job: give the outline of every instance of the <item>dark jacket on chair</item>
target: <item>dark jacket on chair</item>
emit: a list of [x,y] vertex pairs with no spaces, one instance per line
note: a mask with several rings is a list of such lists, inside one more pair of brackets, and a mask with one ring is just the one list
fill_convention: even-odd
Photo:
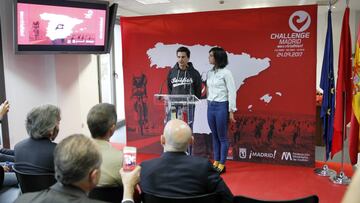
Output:
[[141,190],[145,193],[177,197],[185,197],[217,192],[222,195],[222,202],[232,202],[233,196],[231,192],[223,180],[213,168],[211,163],[206,158],[192,156],[188,156],[183,152],[165,152],[161,157],[151,160],[145,161],[141,163],[140,184]]
[[54,150],[57,144],[53,142],[48,139],[38,139],[28,138],[16,144],[14,148],[15,154],[15,162],[23,163],[18,168],[18,170],[23,172],[30,173],[34,174],[34,173],[38,174],[43,173],[54,173]]

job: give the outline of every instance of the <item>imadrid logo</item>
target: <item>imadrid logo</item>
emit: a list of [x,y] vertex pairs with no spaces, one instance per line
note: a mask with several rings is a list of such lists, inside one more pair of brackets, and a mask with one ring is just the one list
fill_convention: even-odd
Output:
[[308,29],[311,23],[311,18],[309,14],[305,11],[299,10],[301,11],[297,11],[292,14],[289,19],[289,25],[292,30],[296,32],[303,32]]

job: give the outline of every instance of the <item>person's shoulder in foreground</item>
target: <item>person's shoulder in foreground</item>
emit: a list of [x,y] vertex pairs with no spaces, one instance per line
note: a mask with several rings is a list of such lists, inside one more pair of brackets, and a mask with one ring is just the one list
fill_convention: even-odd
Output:
[[41,191],[22,194],[14,203],[64,203],[69,202],[74,203],[72,202],[79,203],[103,203],[103,201],[88,198],[85,192],[82,190],[76,187],[69,185],[65,186],[58,182],[54,185],[47,189]]
[[360,201],[360,169],[358,168],[355,174],[352,178],[351,183],[347,189],[345,194],[342,200],[342,203],[359,203]]

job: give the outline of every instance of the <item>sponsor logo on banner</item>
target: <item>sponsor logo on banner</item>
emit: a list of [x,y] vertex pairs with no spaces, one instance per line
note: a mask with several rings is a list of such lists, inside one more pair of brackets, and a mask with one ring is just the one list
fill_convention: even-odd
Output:
[[245,148],[239,148],[239,158],[242,159],[246,159],[247,155],[247,149]]
[[283,152],[281,158],[281,160],[285,160],[283,159],[288,160],[292,160],[291,152]]
[[270,40],[277,40],[277,44],[274,50],[276,57],[281,58],[286,58],[290,57],[294,58],[298,57],[302,57],[305,51],[306,51],[304,47],[303,41],[311,37],[310,32],[304,32],[309,28],[311,24],[311,18],[309,14],[305,11],[299,10],[291,14],[288,20],[289,30],[294,32],[282,33],[270,33]]
[[250,151],[249,158],[250,159],[258,157],[261,158],[270,158],[275,159],[276,155],[276,150],[273,151],[275,152],[260,152]]
[[291,161],[300,162],[309,162],[310,160],[310,154],[308,153],[289,152],[283,152],[281,158],[281,160]]

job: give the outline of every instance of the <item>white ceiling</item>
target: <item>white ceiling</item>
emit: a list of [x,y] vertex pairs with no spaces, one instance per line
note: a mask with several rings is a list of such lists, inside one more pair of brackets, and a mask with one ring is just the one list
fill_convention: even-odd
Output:
[[[280,6],[303,5],[316,4],[320,5],[325,8],[327,8],[328,0],[222,0],[225,2],[222,4],[219,3],[220,0],[170,0],[170,3],[157,4],[151,5],[145,5],[138,2],[134,0],[107,0],[113,3],[119,3],[118,16],[137,16],[152,15],[167,14],[182,13],[195,12],[208,11],[221,10],[240,9],[251,8],[274,7]],[[346,0],[331,0],[334,4],[333,10],[344,10],[346,4]],[[350,0],[349,7],[350,5],[351,10],[360,10],[360,0]],[[328,9],[321,9],[325,11]]]

